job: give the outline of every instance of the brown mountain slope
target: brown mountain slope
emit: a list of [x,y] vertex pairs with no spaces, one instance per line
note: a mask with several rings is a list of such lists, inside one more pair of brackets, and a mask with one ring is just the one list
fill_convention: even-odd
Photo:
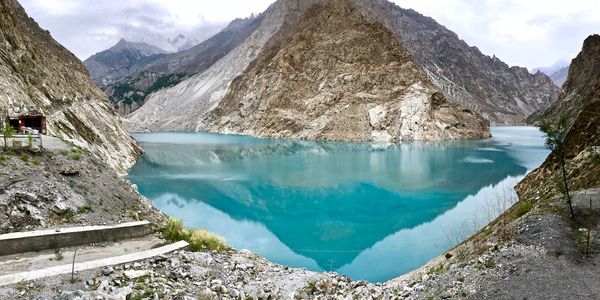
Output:
[[3,115],[17,115],[38,112],[47,116],[47,124],[49,133],[87,147],[103,159],[118,172],[123,172],[134,163],[136,158],[141,152],[140,148],[123,127],[119,119],[109,105],[105,95],[93,83],[82,63],[71,53],[51,38],[48,31],[41,29],[33,19],[29,18],[16,0],[0,0],[0,109]]
[[[561,96],[555,106],[546,113],[547,118],[555,118],[562,113],[573,119],[573,124],[564,142],[565,157],[567,161],[566,169],[569,174],[569,186],[571,190],[584,189],[600,187],[600,35],[592,35],[585,40],[582,51],[572,62],[567,81],[563,87]],[[560,175],[559,168],[559,157],[553,152],[546,160],[541,167],[531,173],[519,184],[518,188],[521,196],[527,199],[559,193],[551,182]],[[545,190],[539,189],[540,185],[547,188]]]
[[585,104],[587,103],[594,92],[600,78],[600,35],[590,35],[584,42],[582,50],[576,58],[572,61],[567,80],[563,85],[560,97],[550,108],[539,116],[532,116],[531,121],[533,122],[544,119],[558,119],[561,115],[565,115],[573,123]]
[[489,126],[478,114],[447,102],[442,94],[429,81],[426,75],[412,61],[411,57],[393,34],[381,24],[367,22],[353,4],[346,0],[332,0],[325,3],[316,3],[306,10],[298,22],[287,21],[279,31],[267,44],[257,59],[253,61],[243,74],[233,81],[226,96],[204,122],[207,130],[246,134],[264,137],[290,137],[325,140],[365,141],[430,140],[489,137]]
[[482,54],[477,47],[471,47],[454,33],[431,18],[424,16],[413,10],[402,8],[387,0],[354,0],[361,8],[367,18],[381,22],[398,36],[418,65],[423,68],[436,86],[441,89],[448,99],[480,112],[493,123],[502,124],[522,124],[525,118],[536,111],[546,109],[558,98],[559,88],[555,86],[549,77],[542,73],[530,74],[527,69],[515,66],[511,67],[496,57]]

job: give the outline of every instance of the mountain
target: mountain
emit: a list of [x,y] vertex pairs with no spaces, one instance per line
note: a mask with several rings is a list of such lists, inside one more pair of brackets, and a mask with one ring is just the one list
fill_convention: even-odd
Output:
[[541,72],[549,76],[569,66],[569,62],[562,60],[558,60],[550,66],[533,68],[529,73],[534,74],[538,72]]
[[[567,81],[565,83],[559,99],[546,114],[546,118],[555,118],[563,112],[571,119],[572,125],[565,139],[564,144],[559,151],[564,151],[566,160],[570,191],[600,187],[600,50],[600,35],[592,35],[585,39],[581,53],[572,62]],[[520,197],[524,199],[538,199],[542,196],[546,198],[553,193],[559,193],[553,188],[549,189],[548,187],[554,187],[553,176],[559,176],[559,157],[556,150],[546,160],[541,167],[530,173],[517,187]],[[545,191],[540,189],[540,187],[546,187]]]
[[423,71],[418,67],[393,33],[379,23],[366,22],[357,8],[347,0],[333,0],[312,5],[301,15],[293,26],[290,22],[284,25],[265,46],[257,58],[231,84],[226,95],[205,121],[205,130],[236,133],[264,137],[289,137],[316,140],[370,141],[430,140],[489,137],[489,127],[482,117],[455,104],[448,103],[442,93],[433,86]]
[[551,79],[557,86],[562,87],[563,85],[566,81],[568,77],[569,71],[569,67],[568,65],[551,74],[550,77]]
[[35,21],[27,16],[24,10],[16,0],[0,0],[0,112],[14,117],[25,114],[34,113],[46,116],[48,133],[85,147],[108,163],[116,171],[123,174],[133,164],[142,151],[122,125],[119,118],[111,107],[104,93],[95,85],[82,63],[71,53],[53,39],[48,31],[41,29]]
[[548,67],[540,67],[532,69],[530,73],[534,74],[538,72],[541,72],[545,74],[550,77],[550,78],[558,87],[562,87],[567,78],[569,70],[569,62],[563,61],[564,60],[559,60],[552,65]]
[[[192,75],[205,70],[246,40],[261,22],[261,18],[253,16],[245,19],[237,19],[233,21],[223,30],[201,43],[189,49],[175,53],[165,54],[157,54],[142,57],[136,61],[126,60],[114,60],[123,72],[121,72],[106,84],[99,83],[113,104],[118,108],[120,114],[125,115],[130,113],[143,104],[147,96],[158,90],[173,86]],[[90,73],[94,73],[95,65],[87,63]],[[177,38],[171,42],[178,42]]]
[[567,79],[562,88],[560,98],[547,110],[538,117],[533,119],[541,120],[546,119],[555,120],[559,118],[563,115],[569,118],[570,122],[574,122],[595,91],[599,84],[600,72],[600,35],[592,35],[585,40],[581,51],[576,58],[572,60]]
[[165,51],[155,46],[144,43],[140,43],[132,42],[121,39],[116,45],[104,51],[98,53],[85,60],[84,64],[95,82],[101,87],[105,87],[116,82],[118,80],[142,69],[144,66],[164,57]]
[[398,36],[418,64],[424,69],[437,87],[441,89],[449,100],[481,112],[487,119],[496,124],[522,124],[527,116],[541,109],[547,109],[558,97],[559,90],[545,74],[531,74],[523,67],[510,67],[495,56],[491,57],[483,54],[475,47],[471,47],[454,33],[438,23],[433,19],[422,15],[412,10],[407,10],[385,0],[355,0],[362,7],[365,16],[372,20],[381,22]]
[[[352,0],[364,17],[373,22],[379,22],[396,35],[418,66],[422,68],[436,87],[441,90],[449,102],[457,103],[481,114],[496,124],[522,124],[527,116],[536,111],[546,109],[558,96],[559,90],[546,75],[540,73],[532,75],[524,68],[510,67],[497,58],[484,55],[474,47],[470,47],[453,33],[430,18],[425,17],[411,10],[405,10],[384,0],[371,1],[363,0]],[[327,0],[298,1],[294,0],[280,0],[271,5],[267,10],[259,16],[261,22],[244,42],[209,68],[199,72],[177,84],[160,90],[147,97],[143,107],[129,116],[131,130],[196,130],[205,126],[202,120],[206,115],[207,111],[215,108],[226,93],[231,81],[242,73],[251,62],[256,59],[266,43],[289,20],[293,20],[313,3],[326,3]]]

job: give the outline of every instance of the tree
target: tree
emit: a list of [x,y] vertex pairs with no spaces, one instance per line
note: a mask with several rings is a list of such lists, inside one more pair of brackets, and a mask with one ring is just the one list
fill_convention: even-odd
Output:
[[562,115],[557,122],[545,121],[540,125],[540,130],[546,134],[546,147],[558,156],[561,168],[562,177],[561,178],[562,186],[561,191],[566,198],[569,206],[572,220],[575,217],[571,198],[568,185],[568,181],[566,169],[565,152],[565,147],[564,142],[570,127],[568,119],[566,116]]
[[7,149],[8,147],[8,139],[12,138],[16,133],[16,130],[9,124],[8,117],[3,125],[2,130],[2,131],[4,142],[4,149]]

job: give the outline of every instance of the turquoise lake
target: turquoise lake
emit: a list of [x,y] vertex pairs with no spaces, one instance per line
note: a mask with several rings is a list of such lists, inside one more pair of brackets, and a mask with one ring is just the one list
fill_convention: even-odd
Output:
[[463,141],[401,143],[385,148],[369,144],[263,139],[249,137],[203,133],[163,133],[134,135],[146,151],[127,176],[156,206],[167,214],[182,219],[188,227],[205,228],[226,238],[229,245],[238,249],[247,249],[277,263],[319,271],[334,271],[348,276],[354,280],[385,281],[415,269],[444,252],[487,224],[515,201],[514,185],[528,172],[540,165],[549,153],[544,147],[543,134],[533,127],[494,127],[492,139]]

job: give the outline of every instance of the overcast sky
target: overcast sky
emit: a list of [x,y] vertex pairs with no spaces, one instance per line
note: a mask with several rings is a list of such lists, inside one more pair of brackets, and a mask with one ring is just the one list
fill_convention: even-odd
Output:
[[[510,65],[516,65],[528,67],[548,66],[559,60],[569,61],[578,53],[585,37],[593,33],[600,33],[600,5],[597,0],[429,0],[392,0],[402,7],[412,8],[425,15],[431,16],[440,23],[456,33],[469,44],[476,46],[484,53],[490,55],[494,54]],[[115,44],[121,37],[142,40],[146,37],[161,38],[174,37],[178,34],[202,38],[204,33],[212,33],[232,19],[262,12],[274,0],[19,0],[29,14],[44,28],[49,30],[55,38],[78,56],[82,60]]]

